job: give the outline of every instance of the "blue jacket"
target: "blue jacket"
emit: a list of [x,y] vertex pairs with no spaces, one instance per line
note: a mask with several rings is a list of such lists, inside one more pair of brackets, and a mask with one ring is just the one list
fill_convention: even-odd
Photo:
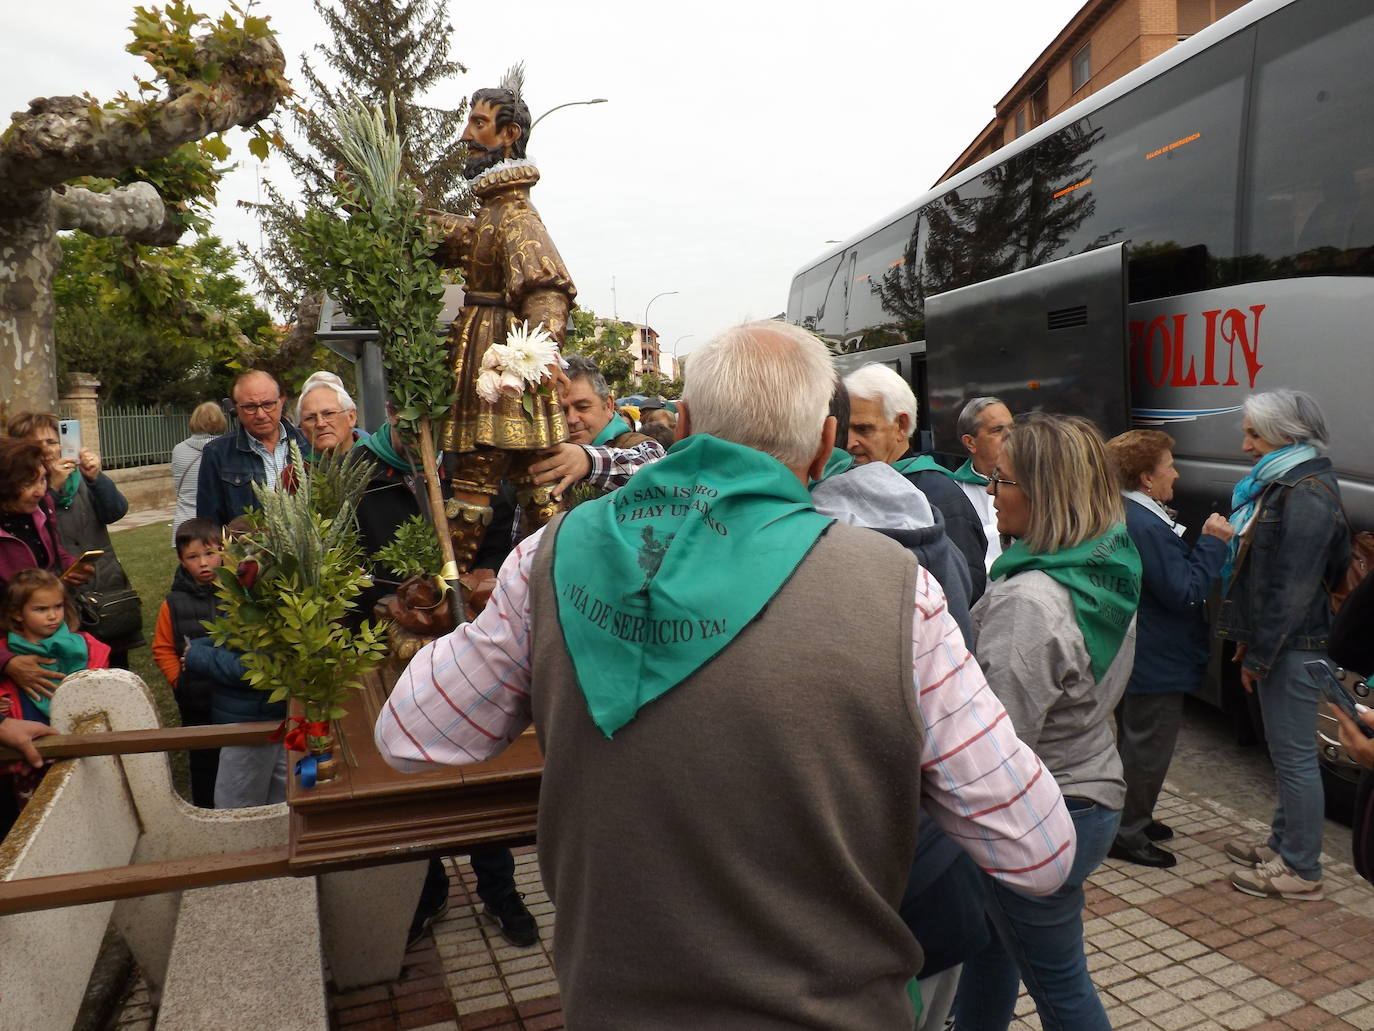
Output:
[[1287,650],[1326,651],[1333,616],[1324,584],[1342,576],[1350,554],[1349,531],[1338,498],[1338,488],[1329,459],[1320,456],[1300,464],[1266,487],[1259,500],[1248,546],[1243,543],[1219,617],[1218,635],[1249,646],[1242,666],[1260,678],[1266,677],[1281,652]]
[[[209,519],[222,527],[257,503],[251,484],[265,481],[266,473],[262,459],[251,447],[246,429],[241,424],[207,443],[203,449],[197,482],[196,517]],[[283,417],[280,428],[289,442],[295,440],[304,455],[309,447],[300,431]]]
[[1127,528],[1142,562],[1142,592],[1138,610],[1135,661],[1127,691],[1134,694],[1185,692],[1195,690],[1200,684],[1209,656],[1208,630],[1203,605],[1225,562],[1228,546],[1216,536],[1203,535],[1194,546],[1185,542],[1155,513],[1129,498],[1125,503]]

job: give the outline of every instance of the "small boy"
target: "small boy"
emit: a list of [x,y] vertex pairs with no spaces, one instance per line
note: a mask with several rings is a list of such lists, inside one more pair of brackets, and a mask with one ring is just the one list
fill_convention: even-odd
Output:
[[[152,647],[154,659],[174,691],[183,726],[212,724],[211,705],[215,682],[210,676],[184,669],[185,656],[192,641],[208,636],[204,624],[215,617],[217,609],[215,586],[217,572],[223,562],[220,528],[212,520],[193,518],[180,523],[174,537],[179,566],[174,575],[171,588],[159,612]],[[219,749],[200,749],[189,752],[193,805],[204,808],[214,808],[214,791],[219,761]]]

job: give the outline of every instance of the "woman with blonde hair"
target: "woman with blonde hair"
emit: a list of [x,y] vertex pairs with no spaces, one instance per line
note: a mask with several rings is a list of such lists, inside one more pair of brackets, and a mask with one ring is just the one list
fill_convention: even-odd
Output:
[[172,480],[176,491],[176,509],[172,524],[172,538],[175,545],[176,529],[182,522],[195,517],[198,473],[204,447],[211,439],[226,432],[229,423],[219,403],[206,401],[197,406],[191,415],[189,426],[192,435],[175,446],[171,459]]
[[1135,614],[1140,594],[1140,558],[1125,527],[1123,503],[1102,436],[1087,419],[1037,413],[1017,418],[986,488],[994,500],[999,534],[1015,539],[990,568],[991,584],[972,612],[976,655],[990,685],[1004,705],[1020,738],[1035,750],[1058,783],[1076,828],[1077,848],[1068,877],[1056,893],[1031,897],[986,876],[986,910],[997,932],[987,948],[965,964],[954,1023],[962,1031],[1005,1030],[1012,1020],[1019,980],[1025,981],[1045,1030],[1096,1031],[1110,1026],[1088,973],[1083,944],[1084,880],[1103,861],[1115,837],[1126,789],[1111,727],[1112,713],[1125,688],[1134,660]]

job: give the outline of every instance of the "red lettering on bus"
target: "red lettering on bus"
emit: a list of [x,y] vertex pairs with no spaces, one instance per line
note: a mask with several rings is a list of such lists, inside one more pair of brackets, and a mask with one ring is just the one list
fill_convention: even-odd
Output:
[[[1236,355],[1238,345],[1250,388],[1254,389],[1258,372],[1264,367],[1258,357],[1260,320],[1265,304],[1251,305],[1247,312],[1237,309],[1216,309],[1203,312],[1204,325],[1202,362],[1203,374],[1199,381],[1196,369],[1196,355],[1188,353],[1186,329],[1189,313],[1175,313],[1157,316],[1148,323],[1136,319],[1129,323],[1130,342],[1129,353],[1130,376],[1133,387],[1145,379],[1153,386],[1192,387],[1196,386],[1239,385],[1236,375]],[[1218,334],[1228,349],[1228,380],[1219,384],[1216,372]]]

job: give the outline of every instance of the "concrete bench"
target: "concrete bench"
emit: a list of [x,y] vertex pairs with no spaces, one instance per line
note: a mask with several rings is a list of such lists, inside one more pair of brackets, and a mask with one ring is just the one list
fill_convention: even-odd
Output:
[[[175,793],[165,752],[117,756],[96,756],[56,762],[0,848],[0,882],[285,845],[289,829],[286,805],[227,811],[198,810]],[[6,1027],[68,1027],[75,1019],[106,927],[113,921],[130,948],[156,998],[164,982],[183,893],[174,891],[118,901],[46,909],[0,917],[0,990]],[[51,723],[62,733],[96,733],[154,728],[160,725],[151,695],[139,677],[119,669],[78,673],[67,679],[54,698]],[[314,881],[306,878],[305,889],[314,892]],[[230,888],[253,890],[251,883]]]
[[158,1031],[326,1031],[328,1024],[315,879],[311,878],[278,878],[269,880],[196,889],[184,892],[157,1020]]

